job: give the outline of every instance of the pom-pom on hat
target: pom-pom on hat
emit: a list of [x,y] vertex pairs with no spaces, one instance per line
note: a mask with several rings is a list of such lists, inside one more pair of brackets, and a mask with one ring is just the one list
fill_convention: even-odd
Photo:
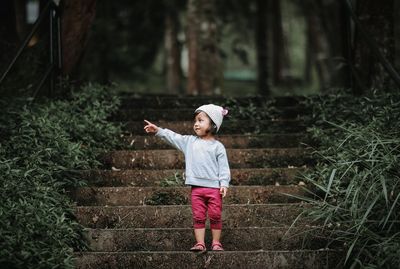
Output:
[[196,109],[195,112],[195,113],[201,111],[207,114],[216,125],[217,127],[217,131],[218,131],[222,123],[223,119],[224,116],[228,114],[228,110],[223,108],[223,107],[212,104],[206,104],[208,105],[203,105]]

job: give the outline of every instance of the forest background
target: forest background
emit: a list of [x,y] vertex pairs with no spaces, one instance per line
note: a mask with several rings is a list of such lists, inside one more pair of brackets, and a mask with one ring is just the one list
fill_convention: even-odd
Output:
[[[258,94],[269,95],[316,94],[334,88],[352,88],[354,92],[361,93],[373,88],[389,87],[395,83],[390,77],[382,57],[392,64],[395,69],[400,65],[399,39],[399,17],[394,15],[400,9],[397,1],[331,1],[295,0],[269,1],[255,0],[248,1],[230,0],[178,1],[174,0],[158,1],[107,1],[101,0],[79,1],[61,1],[57,1],[61,18],[62,67],[55,71],[74,81],[90,81],[105,84],[116,83],[118,91],[197,94],[223,94],[233,96]],[[3,2],[1,11],[0,44],[0,70],[5,70],[21,42],[32,27],[35,20],[48,1],[7,0]],[[12,88],[25,88],[18,85],[37,83],[38,74],[43,73],[48,59],[48,22],[42,24],[30,40],[26,49],[2,85],[8,81]]]

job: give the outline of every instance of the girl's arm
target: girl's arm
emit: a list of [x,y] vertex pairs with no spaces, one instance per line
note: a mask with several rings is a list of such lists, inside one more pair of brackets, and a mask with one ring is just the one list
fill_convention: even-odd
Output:
[[190,136],[186,135],[181,135],[172,131],[168,129],[164,129],[157,126],[146,120],[145,121],[147,124],[144,128],[147,133],[154,133],[163,140],[165,141],[177,149],[182,151],[184,152]]
[[219,170],[219,176],[220,186],[223,187],[227,188],[229,187],[229,183],[231,179],[230,170],[227,155],[225,147],[221,144],[221,148],[220,146],[217,154],[217,158]]

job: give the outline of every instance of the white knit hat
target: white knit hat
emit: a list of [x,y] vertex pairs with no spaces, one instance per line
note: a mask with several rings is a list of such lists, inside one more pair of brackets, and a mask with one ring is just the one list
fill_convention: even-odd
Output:
[[228,110],[223,108],[223,107],[212,104],[206,104],[208,105],[203,105],[196,109],[195,112],[202,111],[206,113],[216,125],[217,127],[217,133],[223,121],[223,117],[228,114]]

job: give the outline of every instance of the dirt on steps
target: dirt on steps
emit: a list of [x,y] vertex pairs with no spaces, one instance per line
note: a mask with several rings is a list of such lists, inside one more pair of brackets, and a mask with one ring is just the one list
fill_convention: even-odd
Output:
[[[87,180],[90,186],[103,187],[114,187],[129,186],[133,187],[137,186],[146,187],[154,186],[177,185],[183,184],[183,179],[184,169],[166,169],[160,170],[138,169],[124,169],[119,171],[111,170],[94,170],[82,172],[82,176]],[[279,167],[275,168],[251,168],[231,169],[231,185],[235,186],[240,185],[286,185],[291,184],[298,185],[301,181],[300,174],[305,172],[307,169],[303,167],[298,167],[282,168]]]
[[[193,228],[133,228],[131,229],[87,229],[85,235],[92,251],[183,251],[189,249],[193,244]],[[307,226],[298,226],[296,227],[246,227],[224,228],[222,238],[225,248],[231,251],[277,250],[287,250],[308,249],[317,250],[325,247],[327,240],[327,236],[321,227]],[[212,244],[211,236],[208,232],[205,239],[207,245]]]
[[[312,141],[303,133],[298,133],[288,134],[282,133],[284,134],[270,134],[248,135],[219,135],[215,137],[227,148],[277,148],[300,147],[312,144]],[[146,149],[172,149],[172,147],[154,136],[141,136],[125,135],[122,139],[127,149],[133,149],[137,150]]]
[[[297,133],[306,131],[306,127],[301,120],[256,120],[258,121],[250,120],[242,120],[228,121],[224,121],[223,126],[218,133],[219,135],[234,134],[245,134],[280,133]],[[167,128],[181,134],[194,134],[193,129],[193,121],[161,121],[157,119],[146,118],[146,119],[163,128]],[[126,134],[141,135],[146,135],[144,131],[144,120],[138,121],[128,121],[123,124],[123,129]]]
[[[117,114],[112,116],[111,119],[117,121],[121,121],[134,120],[132,121],[141,120],[144,118],[148,118],[162,120],[171,120],[175,121],[179,120],[183,121],[188,120],[193,120],[194,110],[193,108],[189,108],[185,109],[180,108],[171,110],[172,109],[146,109],[146,110],[138,108],[132,109],[125,108],[125,109],[120,110]],[[304,114],[304,108],[295,106],[291,107],[286,107],[282,109],[277,109],[273,111],[266,113],[266,119],[295,119],[300,117],[300,115]],[[240,115],[234,110],[228,114],[226,120],[229,121],[231,116],[237,119],[246,117],[244,115]]]
[[[114,206],[153,205],[182,205],[189,204],[190,200],[190,187],[81,187],[71,194],[78,205],[107,206]],[[277,203],[292,203],[299,202],[299,199],[292,196],[301,196],[306,197],[308,193],[303,186],[289,185],[276,186],[269,185],[265,186],[233,186],[229,188],[229,196],[224,198],[224,204],[254,204]]]
[[76,255],[78,261],[76,265],[78,269],[140,268],[187,269],[185,268],[198,269],[208,268],[211,269],[225,268],[248,269],[282,268],[293,269],[342,269],[344,265],[338,262],[343,253],[332,250],[316,250],[270,251],[260,250],[258,251],[234,251],[214,252],[210,251],[202,254],[197,254],[187,251],[152,251],[116,252],[84,252]]
[[[144,227],[149,228],[184,228],[191,227],[192,223],[191,209],[190,205],[161,205],[157,206],[80,206],[76,208],[75,214],[79,222],[86,227],[91,228],[111,229],[136,228]],[[225,228],[244,227],[279,227],[292,225],[297,216],[309,205],[302,203],[296,203],[294,204],[242,204],[224,205],[222,217]],[[315,224],[306,218],[300,218],[295,225]]]
[[[271,167],[297,167],[305,165],[311,165],[313,160],[310,155],[310,152],[302,148],[259,148],[255,149],[226,149],[229,162],[230,168],[249,168],[258,167],[262,168]],[[103,156],[102,161],[108,168],[127,169],[137,168],[144,169],[182,169],[184,166],[184,156],[179,150],[121,150],[119,151],[110,152]]]

